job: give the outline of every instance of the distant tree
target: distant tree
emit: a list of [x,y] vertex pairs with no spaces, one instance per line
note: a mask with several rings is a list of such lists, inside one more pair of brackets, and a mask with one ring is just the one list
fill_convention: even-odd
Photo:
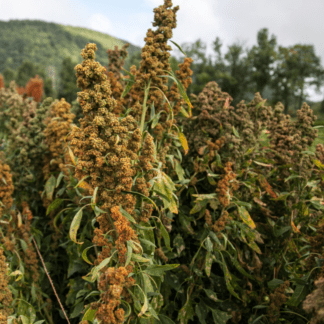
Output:
[[14,70],[10,68],[5,68],[3,72],[2,73],[4,79],[5,85],[5,87],[9,87],[10,81],[15,80],[16,74]]
[[320,112],[324,114],[324,98],[321,103],[320,110]]
[[276,40],[276,36],[272,35],[270,39],[269,37],[268,28],[260,29],[257,35],[257,45],[253,46],[251,50],[249,51],[248,56],[249,61],[252,68],[251,80],[254,84],[253,83],[254,88],[253,92],[260,92],[262,96],[266,85],[270,85],[272,76],[271,73],[277,55],[276,50],[277,41]]
[[233,103],[235,104],[244,99],[244,95],[249,91],[251,70],[248,59],[246,54],[246,50],[244,50],[243,45],[238,43],[234,43],[228,47],[228,50],[224,57],[226,66],[225,73],[221,73],[219,85],[220,84],[222,91],[229,93],[233,99]]
[[188,89],[188,93],[193,93],[197,94],[201,92],[205,85],[210,81],[215,80],[215,71],[213,66],[211,57],[207,57],[206,51],[207,47],[205,43],[199,39],[193,43],[186,43],[181,46],[187,56],[192,58],[193,62],[190,67],[193,72],[192,79],[192,83]]
[[17,71],[16,78],[16,83],[20,86],[25,86],[30,79],[35,77],[37,75],[41,78],[43,79],[45,96],[50,97],[48,96],[53,96],[52,80],[48,77],[46,76],[45,69],[43,66],[39,65],[27,60],[25,60],[19,67]]
[[277,100],[283,101],[285,108],[285,113],[287,113],[289,107],[297,97],[298,107],[301,107],[303,99],[305,101],[305,87],[311,85],[315,85],[318,90],[323,82],[323,69],[321,66],[319,57],[315,55],[314,49],[313,45],[302,45],[298,44],[290,47],[284,47],[280,46],[272,83],[275,94]]
[[62,62],[62,66],[59,75],[60,81],[59,86],[58,97],[61,98],[65,98],[66,101],[70,103],[76,99],[78,90],[76,83],[76,79],[74,67],[76,66],[76,62],[75,64],[70,57],[66,57]]
[[41,75],[37,73],[38,71],[37,66],[33,63],[29,61],[24,61],[19,67],[17,73],[17,79],[15,80],[18,85],[21,86],[25,86],[29,80],[30,78],[35,77],[36,74]]

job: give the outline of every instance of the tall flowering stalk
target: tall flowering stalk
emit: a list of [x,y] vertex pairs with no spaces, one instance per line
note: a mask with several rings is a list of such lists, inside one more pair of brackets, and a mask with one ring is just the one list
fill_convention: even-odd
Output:
[[68,153],[67,143],[69,140],[68,136],[71,131],[71,125],[75,115],[70,112],[71,106],[63,97],[60,101],[56,101],[51,104],[50,109],[51,118],[46,122],[47,128],[44,130],[45,140],[50,152],[45,158],[45,164],[43,170],[44,174],[44,178],[47,180],[49,177],[50,172],[63,172],[67,177],[69,173],[66,164],[72,164],[71,158]]
[[6,259],[3,252],[3,248],[0,247],[0,303],[2,306],[0,312],[0,324],[7,324],[7,317],[12,314],[13,310],[11,307],[11,304],[13,300],[12,294],[10,290],[9,289],[9,285],[8,268],[6,263]]
[[[138,72],[134,66],[130,70],[134,76],[135,82],[129,94],[133,103],[137,103],[133,108],[132,114],[137,119],[142,116],[142,105],[146,106],[145,119],[149,118],[152,103],[156,113],[164,111],[168,114],[175,115],[179,112],[184,101],[179,92],[177,81],[168,91],[167,78],[172,71],[169,60],[172,47],[166,43],[172,38],[172,31],[176,26],[176,14],[180,6],[173,7],[172,0],[165,0],[164,4],[154,9],[154,18],[153,27],[157,27],[156,30],[149,29],[144,40],[145,45],[142,50],[140,66]],[[186,57],[185,62],[179,65],[180,70],[177,73],[184,92],[191,82],[192,71],[190,70],[190,66],[192,59]],[[171,118],[167,123],[165,113],[161,118],[163,125],[159,124],[161,131],[165,128],[170,128],[175,121]],[[150,84],[147,95],[146,96],[145,89]],[[168,100],[172,102],[171,112]]]
[[[134,262],[130,261],[126,266],[127,242],[132,241],[139,247],[133,251],[138,253],[141,249],[137,235],[127,219],[121,212],[120,208],[136,219],[142,219],[141,211],[138,216],[135,211],[137,200],[135,195],[131,193],[136,176],[136,185],[145,184],[146,188],[150,187],[148,180],[152,177],[151,173],[153,157],[146,154],[153,154],[152,149],[145,149],[153,144],[152,138],[148,133],[145,138],[142,151],[140,150],[142,137],[136,121],[131,115],[119,119],[115,113],[116,102],[111,96],[110,84],[105,73],[105,69],[95,60],[95,53],[97,49],[95,44],[87,44],[81,53],[84,61],[75,67],[78,86],[82,91],[78,93],[78,99],[83,111],[84,117],[80,121],[81,128],[75,127],[72,131],[72,139],[71,144],[73,152],[78,159],[75,170],[75,177],[81,181],[86,178],[89,186],[89,192],[98,208],[97,219],[99,227],[95,229],[93,243],[102,248],[95,263],[97,266],[106,259],[113,256],[112,251],[117,251],[118,257],[115,268],[102,267],[98,285],[101,292],[101,303],[97,307],[96,318],[104,323],[124,323],[124,309],[120,307],[121,299],[130,297],[126,289],[131,287],[135,282],[129,275],[133,270]],[[145,214],[145,218],[149,217],[153,209],[151,205],[143,203],[150,212]],[[143,189],[143,196],[148,195],[148,191]],[[113,247],[112,240],[116,243]]]

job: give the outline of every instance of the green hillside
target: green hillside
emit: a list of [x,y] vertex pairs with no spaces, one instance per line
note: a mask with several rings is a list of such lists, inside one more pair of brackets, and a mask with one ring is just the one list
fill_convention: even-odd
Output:
[[[98,48],[96,55],[97,60],[103,65],[107,65],[108,61],[106,50],[113,49],[115,45],[121,47],[126,41],[118,39],[109,35],[99,32],[84,28],[68,26],[36,20],[12,20],[8,21],[0,21],[0,73],[7,67],[16,70],[24,60],[28,60],[43,65],[47,71],[52,71],[57,75],[61,66],[62,61],[66,56],[71,57],[73,61],[80,63],[82,59],[80,55],[81,50],[87,43],[92,42],[96,43]],[[129,55],[140,50],[140,48],[130,44],[128,49]]]

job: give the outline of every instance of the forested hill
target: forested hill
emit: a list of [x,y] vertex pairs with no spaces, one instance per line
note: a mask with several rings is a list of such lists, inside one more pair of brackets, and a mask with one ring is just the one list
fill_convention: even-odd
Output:
[[[58,72],[64,57],[71,57],[73,61],[80,63],[82,59],[80,55],[81,50],[87,43],[92,42],[96,43],[98,50],[96,53],[97,60],[103,65],[107,65],[108,59],[106,53],[107,49],[113,49],[116,44],[120,48],[126,41],[118,39],[107,34],[84,28],[68,26],[36,20],[12,20],[8,21],[0,21],[0,73],[6,68],[10,68],[16,70],[25,59],[42,65],[45,67],[53,66]],[[136,51],[140,51],[140,48],[133,45],[128,48],[129,56]]]

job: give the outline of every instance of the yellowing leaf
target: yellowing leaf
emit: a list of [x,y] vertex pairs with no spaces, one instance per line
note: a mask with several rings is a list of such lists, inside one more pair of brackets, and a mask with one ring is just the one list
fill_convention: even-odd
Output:
[[188,153],[189,149],[187,140],[185,136],[182,132],[179,132],[179,140],[185,152],[185,156]]
[[92,188],[86,181],[82,181],[79,185],[80,188],[90,191]]
[[83,242],[77,242],[76,236],[82,219],[82,209],[84,208],[81,208],[74,217],[71,224],[69,233],[72,241],[78,244],[83,244]]
[[18,212],[17,215],[18,224],[17,225],[19,229],[22,225],[22,218],[20,212]]
[[71,149],[69,148],[71,147],[68,147],[69,151],[69,155],[73,164],[76,165],[75,157]]
[[241,206],[239,207],[238,208],[239,214],[241,218],[249,227],[253,229],[257,227],[256,226],[250,215],[246,209],[242,206]]
[[318,160],[313,160],[314,164],[321,170],[324,170],[324,165]]
[[224,104],[223,109],[225,109],[223,110],[228,109],[229,105],[229,97],[227,97]]
[[292,219],[291,221],[291,225],[294,233],[300,233],[299,229],[297,228]]

